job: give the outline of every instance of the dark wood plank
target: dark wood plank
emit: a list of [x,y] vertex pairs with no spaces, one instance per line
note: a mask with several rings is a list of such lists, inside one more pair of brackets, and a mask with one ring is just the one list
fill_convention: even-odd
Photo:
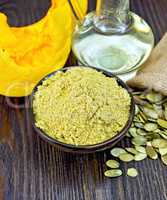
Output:
[[[107,158],[111,158],[108,151],[96,154],[86,155],[72,155],[68,153],[61,152],[57,149],[47,144],[39,138],[32,128],[27,106],[27,100],[19,99],[8,99],[0,96],[0,199],[11,200],[167,200],[167,168],[161,162],[149,160],[137,163],[126,164],[122,164],[122,168],[126,171],[128,166],[136,166],[140,173],[139,177],[135,179],[125,177],[121,177],[117,179],[108,179],[103,176],[103,172],[105,168],[104,163]],[[24,0],[4,0],[0,2],[0,10],[8,14],[10,25],[18,26],[31,23],[36,21],[46,14],[49,4],[49,0],[40,0],[36,1]],[[167,29],[167,0],[132,0],[132,9],[139,14],[149,22],[153,28],[157,41],[161,38],[163,34]],[[123,140],[119,145],[128,145],[127,141]]]

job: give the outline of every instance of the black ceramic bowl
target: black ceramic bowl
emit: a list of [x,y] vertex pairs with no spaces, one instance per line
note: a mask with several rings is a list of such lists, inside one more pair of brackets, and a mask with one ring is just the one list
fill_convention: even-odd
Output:
[[[118,84],[128,91],[129,94],[131,98],[131,102],[129,118],[124,128],[114,137],[108,140],[98,144],[92,145],[83,145],[77,146],[69,144],[63,143],[52,138],[43,131],[35,126],[35,118],[33,112],[33,100],[35,92],[38,90],[38,86],[42,84],[43,81],[54,75],[59,71],[64,71],[64,72],[72,68],[73,67],[68,67],[54,72],[50,74],[45,77],[38,83],[34,89],[32,94],[30,97],[30,114],[32,121],[33,126],[38,134],[40,135],[40,137],[50,144],[55,146],[63,150],[68,152],[83,153],[91,153],[105,150],[112,147],[113,146],[121,140],[125,135],[129,128],[130,128],[134,118],[135,112],[135,105],[133,97],[128,86],[120,79],[116,76],[111,73],[104,70],[98,69],[94,67],[90,67],[92,68],[103,73],[105,75],[109,77],[112,77],[116,79]],[[87,66],[82,66],[85,67]]]

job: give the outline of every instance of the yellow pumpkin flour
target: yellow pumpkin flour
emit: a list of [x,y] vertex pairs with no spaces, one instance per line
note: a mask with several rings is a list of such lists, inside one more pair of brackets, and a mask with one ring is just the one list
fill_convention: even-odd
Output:
[[64,72],[59,72],[50,78],[44,81],[38,88],[38,90],[35,94],[33,102],[33,110],[35,115],[36,125],[38,127],[51,137],[57,140],[68,144],[79,145],[90,145],[100,143],[109,139],[118,134],[128,121],[131,99],[127,91],[119,85],[115,79],[107,77],[101,73],[93,69],[82,67],[76,67]]

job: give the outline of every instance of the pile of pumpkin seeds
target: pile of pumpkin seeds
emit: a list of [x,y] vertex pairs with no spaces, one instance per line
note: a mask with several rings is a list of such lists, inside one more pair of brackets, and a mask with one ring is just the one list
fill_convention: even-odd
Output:
[[[135,118],[131,127],[126,135],[130,139],[131,147],[119,148],[121,147],[116,147],[111,150],[111,155],[115,157],[118,161],[114,160],[110,160],[106,162],[107,167],[111,169],[106,171],[105,172],[105,176],[110,177],[117,177],[122,175],[123,173],[121,169],[119,169],[120,165],[119,166],[119,161],[127,162],[136,161],[141,161],[147,158],[154,160],[160,158],[164,165],[167,165],[167,97],[153,91],[146,91],[142,92],[135,92],[133,93],[136,104]],[[126,174],[131,177],[135,177],[139,174],[135,168],[129,168]]]

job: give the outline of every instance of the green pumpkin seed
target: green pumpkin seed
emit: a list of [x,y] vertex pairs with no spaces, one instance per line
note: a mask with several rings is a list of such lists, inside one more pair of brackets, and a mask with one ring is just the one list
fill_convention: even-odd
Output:
[[148,141],[152,141],[154,138],[154,134],[149,134],[151,135],[147,135],[146,138]]
[[167,121],[162,119],[158,119],[157,122],[159,125],[160,126],[163,128],[167,129]]
[[156,129],[154,132],[154,133],[158,133],[162,131],[160,129]]
[[139,146],[139,143],[138,145],[134,139],[132,139],[131,142],[134,146]]
[[156,148],[167,148],[167,141],[163,139],[154,139],[152,142],[152,146]]
[[144,119],[140,116],[142,115],[138,115],[138,118],[141,123],[145,123]]
[[120,164],[120,163],[115,160],[108,160],[106,163],[107,166],[111,168],[119,168]]
[[146,136],[147,134],[147,132],[145,130],[141,129],[137,129],[137,134],[141,135],[142,136]]
[[150,92],[150,93],[146,95],[146,99],[152,103],[156,103],[162,101],[163,97],[160,93]]
[[139,97],[141,98],[139,99],[144,99],[145,101],[146,97],[146,93],[142,93]]
[[159,154],[160,154],[159,149],[155,148],[154,150]]
[[129,132],[132,137],[136,137],[137,135],[137,130],[134,126],[133,128],[131,128],[130,127]]
[[131,136],[129,132],[127,132],[126,135],[126,137],[131,138]]
[[155,131],[158,127],[158,125],[154,123],[147,123],[144,125],[144,129],[149,132]]
[[122,154],[126,153],[126,151],[122,148],[115,147],[117,148],[113,148],[110,152],[112,156],[117,157],[118,157]]
[[143,128],[144,127],[143,123],[139,122],[135,122],[134,126],[135,124],[135,127],[139,128]]
[[140,91],[135,91],[131,93],[133,93],[133,95],[141,95],[143,93]]
[[163,130],[163,134],[167,135],[167,130]]
[[134,127],[134,123],[132,123],[131,127],[133,128]]
[[157,123],[157,119],[148,118],[149,123],[150,122]]
[[[135,123],[135,122],[140,123],[141,121],[137,118],[139,117],[135,117],[133,121]],[[133,127],[135,127],[135,124],[134,125]]]
[[156,139],[162,139],[160,135],[156,133],[155,132],[152,136],[152,140],[151,138],[152,141]]
[[154,104],[153,106],[157,113],[159,118],[163,118],[164,114],[163,112],[162,105],[156,105]]
[[146,137],[142,136],[138,136],[140,135],[136,136],[136,137],[132,139],[132,143],[139,146],[145,145],[147,141]]
[[119,157],[120,160],[125,162],[129,162],[133,160],[134,160],[134,156],[132,154],[128,153],[123,153],[125,154],[121,154]]
[[142,123],[143,121],[143,123],[148,120],[146,115],[142,112],[140,110],[139,117]]
[[154,160],[158,158],[158,154],[157,153],[152,146],[147,146],[146,148],[146,152],[149,158],[150,157],[151,159],[155,159]]
[[158,117],[158,115],[156,111],[152,109],[144,107],[143,111],[145,114],[147,116],[153,119],[157,119]]
[[140,110],[138,106],[136,104],[135,107],[135,115],[137,115],[138,114]]
[[148,104],[143,107],[145,107],[151,109],[153,109],[154,111],[154,109],[153,105],[155,104],[149,103]]
[[146,154],[146,151],[145,147],[139,146],[135,146],[136,151],[142,153]]
[[163,139],[167,140],[167,136],[165,132],[162,131],[158,133]]
[[147,132],[146,138],[148,136],[152,136],[156,133],[156,129],[154,132]]
[[167,164],[167,154],[163,156],[161,156],[162,163],[163,162],[166,166]]
[[145,159],[146,157],[147,159],[147,154],[141,153],[139,153],[135,155],[134,160],[137,161],[141,161]]
[[134,168],[129,168],[127,172],[127,175],[131,177],[135,177],[138,176],[138,171]]
[[167,148],[159,148],[159,153],[163,156],[167,154]]
[[138,151],[134,148],[132,148],[128,147],[130,148],[125,148],[126,150],[127,151],[132,154],[134,154],[134,155],[138,153]]
[[159,105],[162,105],[166,103],[167,101],[167,97],[166,97],[164,98],[159,102],[155,104]]
[[111,169],[113,170],[109,170],[105,171],[104,175],[107,177],[113,178],[121,176],[123,174],[121,170],[119,169]]

